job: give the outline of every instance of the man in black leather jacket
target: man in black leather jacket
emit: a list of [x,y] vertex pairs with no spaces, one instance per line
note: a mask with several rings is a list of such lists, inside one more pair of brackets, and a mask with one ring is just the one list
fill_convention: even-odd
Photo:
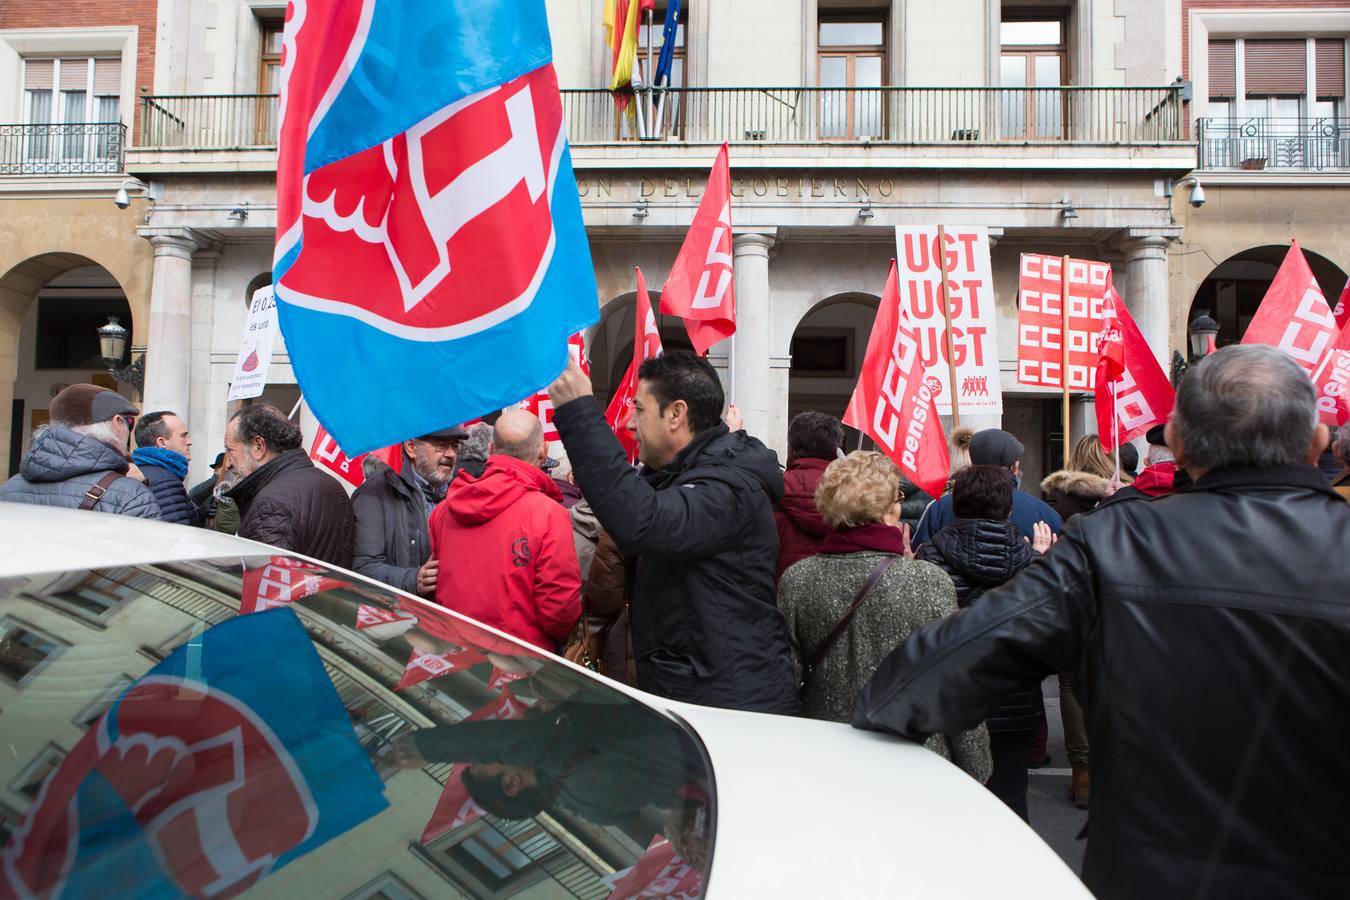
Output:
[[1196,483],[1169,497],[1123,501],[1074,518],[1053,548],[1005,586],[990,591],[969,608],[916,633],[886,659],[856,701],[853,725],[915,738],[968,728],[988,715],[1010,688],[1057,671],[1073,672],[1075,688],[1084,696],[1093,755],[1090,835],[1082,877],[1100,898],[1300,898],[1350,896],[1347,745],[1350,741],[1350,553],[1345,552],[1350,512],[1312,465],[1328,438],[1318,421],[1310,380],[1291,358],[1269,347],[1239,346],[1217,351],[1189,372],[1180,389],[1166,441]]

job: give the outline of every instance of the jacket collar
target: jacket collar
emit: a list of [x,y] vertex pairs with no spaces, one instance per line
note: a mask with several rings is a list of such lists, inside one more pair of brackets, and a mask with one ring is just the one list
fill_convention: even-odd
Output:
[[1211,471],[1197,481],[1179,490],[1187,492],[1224,490],[1237,488],[1276,487],[1310,489],[1331,496],[1337,496],[1320,470],[1310,465],[1299,464],[1264,468],[1234,468]]
[[787,470],[791,471],[796,470],[811,470],[823,472],[834,460],[829,460],[811,457],[804,458],[795,458],[787,465]]
[[673,473],[687,469],[702,451],[716,439],[730,433],[728,427],[723,422],[718,422],[715,426],[698,433],[692,439],[662,470]]
[[307,453],[302,447],[282,453],[241,480],[226,494],[240,506],[241,510],[276,477],[285,472],[314,466]]

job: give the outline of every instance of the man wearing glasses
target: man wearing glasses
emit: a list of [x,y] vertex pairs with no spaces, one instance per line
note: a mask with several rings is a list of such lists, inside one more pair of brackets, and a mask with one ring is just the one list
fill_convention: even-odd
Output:
[[372,454],[363,461],[365,481],[352,497],[355,520],[353,568],[360,573],[410,593],[432,596],[435,590],[438,562],[432,557],[428,521],[431,512],[443,497],[455,470],[458,447],[469,434],[463,427],[455,426],[402,442],[398,472]]
[[59,392],[49,405],[50,424],[35,431],[29,453],[21,461],[19,473],[0,486],[0,501],[75,508],[147,518],[160,518],[160,511],[153,494],[142,481],[129,476],[128,445],[139,410],[119,393],[90,384],[76,384]]

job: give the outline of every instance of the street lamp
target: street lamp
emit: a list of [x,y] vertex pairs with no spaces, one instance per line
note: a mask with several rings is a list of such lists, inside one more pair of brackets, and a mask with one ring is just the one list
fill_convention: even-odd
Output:
[[119,366],[125,354],[129,333],[127,329],[120,325],[117,317],[111,315],[107,324],[96,329],[98,335],[102,362],[116,381],[130,384],[138,394],[144,389],[144,353],[132,365],[124,367]]
[[1206,311],[1202,311],[1188,324],[1188,334],[1192,359],[1201,359],[1209,353],[1214,345],[1214,341],[1219,331],[1219,323],[1208,315]]

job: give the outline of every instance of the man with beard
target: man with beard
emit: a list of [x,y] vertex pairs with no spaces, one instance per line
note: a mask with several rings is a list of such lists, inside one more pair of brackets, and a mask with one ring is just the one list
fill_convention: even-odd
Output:
[[353,568],[360,573],[407,592],[427,596],[434,595],[438,563],[432,556],[428,520],[431,512],[443,497],[455,470],[458,448],[467,435],[465,428],[454,426],[400,444],[399,472],[372,454],[364,459],[365,481],[352,497],[355,522]]

